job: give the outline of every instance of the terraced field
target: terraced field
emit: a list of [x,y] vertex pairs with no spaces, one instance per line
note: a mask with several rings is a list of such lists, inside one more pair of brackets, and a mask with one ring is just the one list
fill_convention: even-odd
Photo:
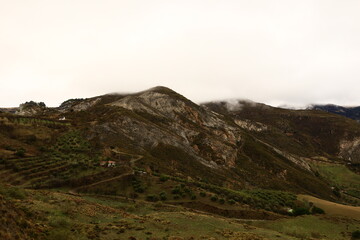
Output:
[[76,131],[71,131],[64,134],[57,139],[56,143],[47,149],[44,153],[39,156],[33,157],[29,157],[6,159],[1,160],[0,165],[0,175],[5,182],[14,185],[33,188],[38,188],[56,185],[67,182],[85,175],[97,174],[101,169],[99,166],[99,159],[96,153],[91,152],[90,144],[82,138],[80,133]]
[[5,118],[9,121],[16,124],[25,125],[40,125],[52,127],[57,126],[71,126],[71,123],[70,123],[66,121],[61,121],[49,119],[44,119],[29,117],[13,117],[9,118]]
[[8,183],[14,185],[20,185],[26,187],[40,187],[54,184],[55,181],[64,181],[68,180],[78,172],[82,170],[89,169],[96,171],[96,165],[91,159],[87,159],[86,156],[78,154],[73,156],[70,159],[51,156],[45,156],[28,158],[12,159],[3,160],[0,166],[0,176]]

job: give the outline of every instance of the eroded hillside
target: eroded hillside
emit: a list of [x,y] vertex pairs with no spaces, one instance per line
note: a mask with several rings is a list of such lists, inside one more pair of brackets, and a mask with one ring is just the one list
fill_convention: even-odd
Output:
[[167,205],[189,209],[227,218],[250,218],[275,220],[292,216],[288,209],[304,208],[309,213],[317,214],[312,205],[296,199],[296,194],[305,194],[346,204],[358,205],[360,195],[359,176],[356,172],[360,157],[360,124],[350,119],[323,112],[309,110],[298,111],[274,108],[262,104],[243,102],[232,103],[220,102],[197,105],[169,88],[157,87],[134,94],[112,94],[86,99],[70,99],[57,108],[48,108],[43,104],[28,102],[15,111],[1,111],[0,116],[0,176],[2,182],[23,189],[44,189],[41,191],[61,191],[64,196],[56,195],[54,199],[62,198],[66,195],[81,199],[87,196],[110,196],[127,201],[162,202]]

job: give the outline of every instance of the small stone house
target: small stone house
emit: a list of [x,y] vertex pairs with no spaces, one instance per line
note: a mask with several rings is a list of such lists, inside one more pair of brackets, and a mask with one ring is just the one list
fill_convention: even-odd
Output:
[[107,161],[102,161],[100,162],[100,166],[107,167],[115,167],[116,166],[116,162],[114,161],[109,161],[111,160]]

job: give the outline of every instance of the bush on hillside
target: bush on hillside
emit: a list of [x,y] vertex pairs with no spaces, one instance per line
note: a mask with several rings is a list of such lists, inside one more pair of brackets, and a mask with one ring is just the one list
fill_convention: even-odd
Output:
[[181,194],[182,192],[181,188],[178,186],[177,186],[170,192],[173,194]]
[[352,235],[352,239],[360,239],[360,230],[357,230],[353,232]]
[[293,215],[296,216],[305,215],[309,215],[310,213],[308,209],[303,207],[297,207],[299,208],[295,208],[293,211]]
[[318,207],[314,206],[312,209],[312,214],[325,214],[325,211],[322,209]]
[[338,187],[334,187],[333,190],[333,194],[338,197],[340,198],[341,197],[341,193],[339,188]]
[[215,202],[219,199],[218,198],[216,195],[212,195],[214,196],[211,196],[210,200],[211,198],[211,201]]
[[18,158],[19,157],[24,157],[25,155],[25,149],[22,148],[18,150],[15,152],[15,154]]
[[200,196],[202,197],[206,197],[206,193],[204,192],[200,192]]
[[161,175],[160,177],[160,181],[165,182],[169,179],[169,177],[165,175]]
[[158,195],[160,196],[160,200],[164,201],[167,200],[167,197],[165,192],[162,192]]
[[147,201],[154,202],[156,202],[160,199],[155,195],[147,195],[146,198]]

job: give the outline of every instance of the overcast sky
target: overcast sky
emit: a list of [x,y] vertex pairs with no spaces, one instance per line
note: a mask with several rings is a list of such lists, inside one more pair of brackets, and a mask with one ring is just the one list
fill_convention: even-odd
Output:
[[298,106],[314,103],[332,103],[350,105],[360,105],[360,0],[354,0],[199,0],[30,0],[0,0],[0,107],[16,106],[28,100],[43,101],[49,106],[56,106],[70,98],[89,97],[112,92],[135,92],[159,85],[167,86],[196,102],[201,102],[218,99],[245,98],[274,105],[284,104]]

